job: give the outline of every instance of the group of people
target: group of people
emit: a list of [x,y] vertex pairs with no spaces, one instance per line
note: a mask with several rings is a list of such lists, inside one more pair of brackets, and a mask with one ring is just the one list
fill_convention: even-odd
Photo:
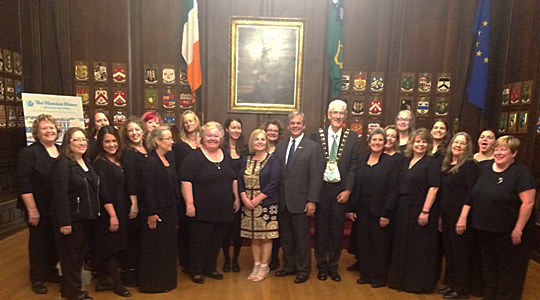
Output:
[[[202,125],[193,110],[183,112],[179,133],[163,125],[158,114],[149,111],[141,117],[130,117],[119,131],[110,124],[105,114],[98,111],[92,116],[88,132],[74,126],[65,131],[60,148],[55,143],[59,135],[59,126],[51,115],[41,115],[34,121],[32,132],[36,142],[22,150],[17,161],[21,208],[25,210],[30,230],[29,251],[31,288],[38,294],[47,293],[46,282],[61,282],[62,297],[80,300],[92,299],[83,289],[81,275],[83,267],[92,271],[96,279],[96,291],[111,290],[123,297],[132,296],[126,286],[137,286],[141,292],[167,292],[177,287],[177,262],[196,284],[204,284],[206,278],[224,279],[216,266],[220,248],[224,253],[223,272],[240,272],[238,259],[243,239],[251,239],[253,267],[247,279],[262,282],[279,264],[275,249],[283,248],[283,267],[274,274],[278,277],[295,275],[294,282],[300,284],[308,281],[311,271],[311,222],[315,219],[315,255],[319,280],[342,281],[337,267],[341,256],[345,217],[354,221],[349,251],[356,255],[360,278],[357,282],[377,288],[384,286],[408,292],[432,293],[441,272],[442,252],[446,259],[445,288],[439,290],[445,299],[466,299],[473,290],[473,271],[482,268],[485,274],[483,284],[485,299],[519,299],[522,293],[531,245],[536,181],[527,168],[515,160],[520,141],[511,135],[496,139],[493,131],[485,130],[478,140],[479,152],[474,155],[471,137],[463,131],[451,137],[445,120],[437,120],[431,130],[414,128],[414,115],[409,111],[400,111],[393,126],[372,129],[367,138],[368,152],[358,155],[358,134],[344,126],[347,115],[347,103],[335,99],[328,106],[329,126],[305,136],[305,115],[297,111],[289,113],[287,127],[289,138],[283,139],[285,129],[278,120],[267,120],[244,141],[242,120],[230,117],[223,125],[212,121]],[[55,267],[59,260],[62,270],[62,278]]]

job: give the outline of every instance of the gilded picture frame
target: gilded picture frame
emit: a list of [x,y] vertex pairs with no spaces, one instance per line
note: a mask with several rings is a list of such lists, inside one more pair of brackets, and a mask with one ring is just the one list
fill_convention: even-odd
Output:
[[231,17],[230,46],[230,92],[229,111],[253,113],[286,113],[296,110],[300,110],[301,103],[303,60],[303,54],[305,30],[305,19],[277,18],[257,18]]

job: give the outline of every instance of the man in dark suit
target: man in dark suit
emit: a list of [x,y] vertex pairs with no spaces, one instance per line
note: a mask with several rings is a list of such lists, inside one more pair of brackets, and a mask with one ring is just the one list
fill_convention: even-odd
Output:
[[341,100],[333,100],[328,107],[328,117],[331,125],[327,128],[321,128],[312,134],[312,139],[322,146],[326,161],[326,169],[320,174],[324,182],[322,186],[322,196],[316,214],[315,238],[316,236],[315,255],[319,271],[318,280],[326,280],[328,276],[335,281],[341,281],[341,277],[337,271],[338,263],[341,253],[346,205],[354,185],[358,146],[358,136],[356,132],[342,127],[347,115],[347,104]]
[[314,215],[316,209],[316,205],[319,201],[322,179],[321,175],[324,169],[324,162],[323,153],[320,145],[304,136],[305,125],[303,112],[291,112],[289,116],[288,127],[290,134],[290,138],[277,146],[275,152],[282,165],[279,193],[280,197],[279,208],[279,224],[280,238],[284,253],[284,268],[280,271],[276,272],[276,276],[281,277],[296,274],[295,283],[303,283],[309,278],[311,261],[310,232],[310,217]]

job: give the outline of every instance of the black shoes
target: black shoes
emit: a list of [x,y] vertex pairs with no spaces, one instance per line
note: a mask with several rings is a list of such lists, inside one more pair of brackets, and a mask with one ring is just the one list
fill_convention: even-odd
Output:
[[359,264],[358,260],[353,264],[351,265],[346,268],[347,271],[359,271]]
[[295,275],[297,273],[293,271],[281,270],[279,272],[278,270],[275,274],[276,277],[283,277],[291,275]]
[[357,284],[369,284],[369,282],[364,280],[361,278],[357,280]]
[[204,284],[205,282],[204,277],[202,275],[198,274],[194,275],[192,275],[192,281],[198,284]]
[[450,287],[448,286],[437,290],[437,293],[443,295],[447,293],[449,293],[453,291],[454,290]]
[[339,282],[341,281],[341,278],[338,272],[334,270],[335,271],[330,271],[328,274],[330,278],[334,281]]
[[121,288],[116,288],[114,289],[114,293],[122,297],[130,297],[133,295],[124,287],[119,287]]
[[32,284],[32,290],[37,294],[46,294],[48,291],[47,287],[44,282],[40,281],[37,281]]
[[82,293],[77,296],[73,297],[68,297],[65,299],[70,300],[92,300],[93,298],[86,293]]
[[231,272],[231,262],[226,260],[223,265],[223,269],[222,267],[223,272],[227,273]]
[[294,281],[295,284],[300,284],[305,283],[308,279],[309,277],[306,275],[297,275]]
[[317,276],[318,279],[322,281],[326,281],[327,279],[328,274],[327,273],[326,271],[319,271],[318,275]]
[[224,278],[223,275],[223,274],[216,272],[218,271],[212,271],[214,272],[205,273],[204,276],[214,279],[218,280],[222,280]]
[[105,281],[106,282],[98,282],[96,285],[95,290],[96,292],[105,291],[114,290],[115,286]]
[[386,284],[384,283],[373,283],[371,284],[372,288],[378,288],[386,286]]
[[239,265],[238,261],[233,260],[232,265],[232,271],[236,273],[240,272],[241,269]]
[[461,294],[455,291],[451,291],[451,292],[444,294],[443,297],[445,299],[468,299],[471,297],[467,294]]

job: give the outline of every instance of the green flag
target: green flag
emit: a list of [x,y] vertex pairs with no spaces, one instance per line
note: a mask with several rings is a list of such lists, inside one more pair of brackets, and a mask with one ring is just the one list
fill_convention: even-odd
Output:
[[332,100],[341,94],[343,59],[342,61],[343,38],[342,28],[343,8],[343,0],[331,0],[329,11],[328,29],[327,36],[327,49],[329,56],[329,72],[331,83],[330,95]]

